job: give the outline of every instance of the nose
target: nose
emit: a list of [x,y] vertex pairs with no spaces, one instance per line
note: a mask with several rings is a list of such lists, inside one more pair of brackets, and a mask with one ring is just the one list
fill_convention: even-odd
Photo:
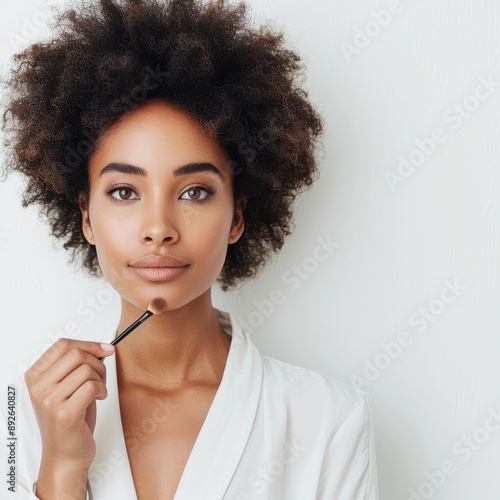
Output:
[[179,234],[175,224],[173,211],[164,203],[158,201],[144,206],[143,220],[140,235],[141,242],[149,244],[161,245],[165,243],[173,243],[179,238]]

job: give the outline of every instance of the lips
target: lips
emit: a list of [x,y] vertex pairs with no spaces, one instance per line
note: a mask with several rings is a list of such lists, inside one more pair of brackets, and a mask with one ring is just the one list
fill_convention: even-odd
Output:
[[187,266],[188,264],[180,260],[170,256],[158,256],[150,255],[139,260],[132,264],[131,263],[131,267],[138,268],[175,268]]
[[150,255],[139,260],[130,265],[130,266],[134,272],[143,278],[149,281],[169,281],[181,275],[188,268],[189,264],[170,256],[158,256]]

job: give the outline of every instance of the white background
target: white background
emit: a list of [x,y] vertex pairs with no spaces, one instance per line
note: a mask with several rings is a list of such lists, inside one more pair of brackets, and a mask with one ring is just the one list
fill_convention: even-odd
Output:
[[[288,33],[289,45],[301,54],[307,67],[307,90],[328,123],[321,158],[321,178],[297,203],[296,230],[277,259],[259,278],[234,292],[214,292],[214,306],[231,311],[247,325],[262,353],[362,386],[369,393],[375,428],[381,500],[405,500],[413,489],[419,497],[443,500],[498,500],[500,496],[499,466],[500,454],[500,415],[500,276],[499,257],[500,213],[500,0],[330,1],[251,0],[256,21],[269,17]],[[118,297],[102,282],[90,280],[70,266],[65,252],[52,246],[47,227],[39,222],[36,208],[20,208],[21,183],[14,177],[0,186],[1,336],[3,347],[0,361],[6,406],[6,386],[58,336],[70,336],[72,326],[80,329],[79,338],[107,339],[119,312]],[[48,10],[35,0],[5,4],[0,22],[0,56],[5,70],[11,54],[21,48],[14,36],[32,43],[45,33]],[[404,158],[420,164],[404,172],[392,189],[386,175],[396,174]],[[321,240],[339,244],[329,254],[314,252]],[[273,290],[281,290],[282,303],[270,306]],[[434,473],[444,466],[448,475]],[[404,345],[396,348],[398,336]]]

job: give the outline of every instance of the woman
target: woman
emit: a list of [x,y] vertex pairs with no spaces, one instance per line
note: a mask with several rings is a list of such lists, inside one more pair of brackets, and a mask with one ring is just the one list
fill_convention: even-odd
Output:
[[163,499],[377,499],[375,456],[366,393],[306,369],[262,356],[231,315],[212,307],[211,286],[217,281],[225,291],[259,274],[274,252],[278,252],[291,231],[292,203],[297,193],[312,183],[317,172],[313,148],[322,131],[322,121],[296,82],[301,67],[298,56],[284,47],[282,34],[251,27],[243,4],[230,5],[223,2],[128,0],[99,0],[60,14],[57,21],[57,36],[49,43],[33,45],[17,57],[19,65],[7,83],[12,96],[3,118],[13,149],[7,169],[21,171],[29,180],[23,204],[38,203],[48,218],[54,235],[62,239],[92,275],[103,275],[121,296],[121,315],[115,335],[132,323],[156,297],[166,301],[166,307],[117,346],[61,338],[27,371],[19,390],[19,468],[16,487],[26,498]]

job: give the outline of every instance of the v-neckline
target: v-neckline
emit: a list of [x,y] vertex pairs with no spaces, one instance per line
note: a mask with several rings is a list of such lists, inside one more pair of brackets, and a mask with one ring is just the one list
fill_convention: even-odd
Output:
[[[202,497],[207,500],[218,500],[222,499],[244,451],[256,414],[262,383],[262,365],[260,355],[248,336],[240,327],[229,313],[216,309],[219,321],[222,327],[232,338],[222,378],[199,433],[187,460],[173,500],[189,500]],[[98,409],[96,429],[94,435],[97,447],[96,458],[89,472],[89,477],[95,500],[116,497],[137,500],[133,478],[127,451],[121,417],[116,368],[116,357],[106,358],[108,386],[108,399],[98,402]],[[114,461],[113,478],[101,477],[104,464],[113,466]]]

